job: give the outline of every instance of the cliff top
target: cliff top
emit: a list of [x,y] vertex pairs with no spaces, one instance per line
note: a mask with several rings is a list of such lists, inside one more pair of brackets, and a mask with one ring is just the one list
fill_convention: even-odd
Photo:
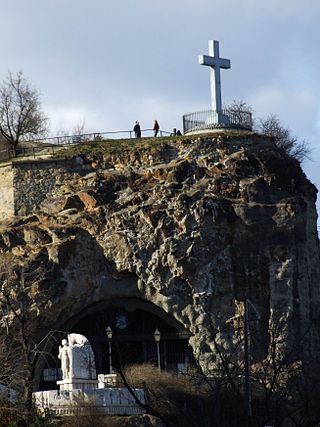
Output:
[[10,159],[5,158],[0,161],[0,167],[6,166],[10,164],[48,162],[55,160],[69,160],[75,157],[80,156],[95,158],[105,156],[117,156],[122,157],[123,152],[127,157],[140,152],[145,154],[148,150],[151,155],[164,150],[170,146],[174,147],[191,145],[195,143],[212,143],[212,149],[218,143],[224,142],[249,145],[256,144],[264,144],[259,148],[263,149],[265,146],[273,143],[273,139],[260,134],[255,134],[251,132],[228,132],[226,131],[213,134],[190,135],[186,136],[149,138],[137,139],[107,139],[99,141],[95,141],[85,142],[77,145],[57,146],[46,144],[42,146],[30,147],[23,147],[21,152],[18,157]]

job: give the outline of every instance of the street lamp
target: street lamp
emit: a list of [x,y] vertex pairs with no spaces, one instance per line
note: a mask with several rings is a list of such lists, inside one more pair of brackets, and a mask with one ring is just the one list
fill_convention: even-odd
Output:
[[250,299],[246,297],[245,301],[244,320],[244,349],[245,355],[244,353],[245,363],[245,394],[246,408],[246,412],[248,419],[251,419],[252,415],[251,395],[250,372],[250,357],[249,334],[250,334],[249,323],[251,321],[260,321],[260,316],[258,312]]
[[154,338],[157,348],[157,355],[158,369],[160,373],[161,371],[160,352],[160,347],[161,333],[157,328],[154,333]]
[[113,334],[112,330],[110,326],[108,326],[105,331],[108,339],[108,343],[109,363],[109,373],[112,374],[112,357],[111,350],[112,352],[111,343],[112,340]]

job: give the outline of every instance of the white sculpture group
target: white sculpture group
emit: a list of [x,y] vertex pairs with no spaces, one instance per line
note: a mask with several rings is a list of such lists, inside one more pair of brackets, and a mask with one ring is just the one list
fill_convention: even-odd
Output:
[[[37,408],[41,411],[47,412],[58,415],[75,415],[89,411],[95,410],[99,415],[104,414],[108,415],[113,414],[139,414],[144,413],[143,409],[137,405],[134,399],[129,391],[122,387],[117,387],[104,379],[109,376],[101,373],[99,376],[104,378],[99,384],[96,378],[96,371],[93,350],[87,338],[81,334],[69,333],[66,339],[62,339],[62,344],[59,348],[59,352],[58,356],[61,361],[61,367],[63,375],[63,379],[56,382],[59,387],[59,392],[52,390],[41,391],[33,393],[34,400]],[[141,401],[144,402],[144,390],[135,388],[135,392]],[[114,373],[111,378],[114,379],[115,375]]]
[[67,339],[62,339],[62,346],[59,346],[59,352],[58,357],[61,361],[61,365],[63,380],[82,379],[86,379],[91,380],[96,379],[96,373],[94,355],[92,348],[88,340],[85,336],[78,334],[72,333],[67,335]]

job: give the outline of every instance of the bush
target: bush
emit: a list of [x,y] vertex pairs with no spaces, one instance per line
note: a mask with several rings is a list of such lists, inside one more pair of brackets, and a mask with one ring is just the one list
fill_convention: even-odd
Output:
[[2,397],[0,399],[0,427],[49,427],[50,421],[38,415],[35,411],[31,413],[26,412],[24,406],[17,404],[13,404],[6,399]]
[[[241,426],[241,420],[243,417],[243,401],[231,391],[227,389],[216,394],[213,393],[213,389],[200,373],[194,372],[179,376],[168,372],[159,372],[154,366],[146,364],[147,365],[132,365],[125,369],[124,374],[125,377],[132,387],[144,387],[147,401],[150,406],[159,413],[168,426],[181,427],[220,427],[225,426],[232,427]],[[230,402],[232,402],[232,411],[230,411]]]
[[283,125],[280,120],[276,115],[271,115],[265,119],[259,119],[259,131],[264,134],[273,137],[277,146],[286,154],[290,157],[294,158],[300,162],[304,161],[306,159],[310,159],[310,153],[311,151],[305,140],[299,140],[297,137],[293,136],[291,130]]

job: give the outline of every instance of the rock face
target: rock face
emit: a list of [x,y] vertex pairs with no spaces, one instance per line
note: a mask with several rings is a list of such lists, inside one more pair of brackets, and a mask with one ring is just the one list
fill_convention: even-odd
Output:
[[[317,235],[315,202],[317,190],[306,178],[297,162],[283,155],[269,139],[256,135],[224,137],[174,141],[140,149],[83,154],[68,161],[35,162],[6,167],[14,186],[9,196],[0,187],[0,197],[6,197],[6,213],[1,227],[0,247],[3,252],[11,252],[25,265],[30,277],[34,275],[30,307],[36,331],[40,335],[49,329],[58,329],[72,319],[80,318],[85,309],[102,301],[124,298],[152,304],[191,333],[190,344],[203,366],[212,366],[216,360],[215,336],[218,343],[228,349],[235,333],[235,324],[242,322],[244,297],[250,296],[260,314],[259,334],[264,337],[266,353],[268,348],[268,333],[274,314],[285,321],[289,332],[288,345],[294,346],[311,326],[319,323],[319,244]],[[317,351],[319,337],[312,333],[307,342],[307,351]]]

